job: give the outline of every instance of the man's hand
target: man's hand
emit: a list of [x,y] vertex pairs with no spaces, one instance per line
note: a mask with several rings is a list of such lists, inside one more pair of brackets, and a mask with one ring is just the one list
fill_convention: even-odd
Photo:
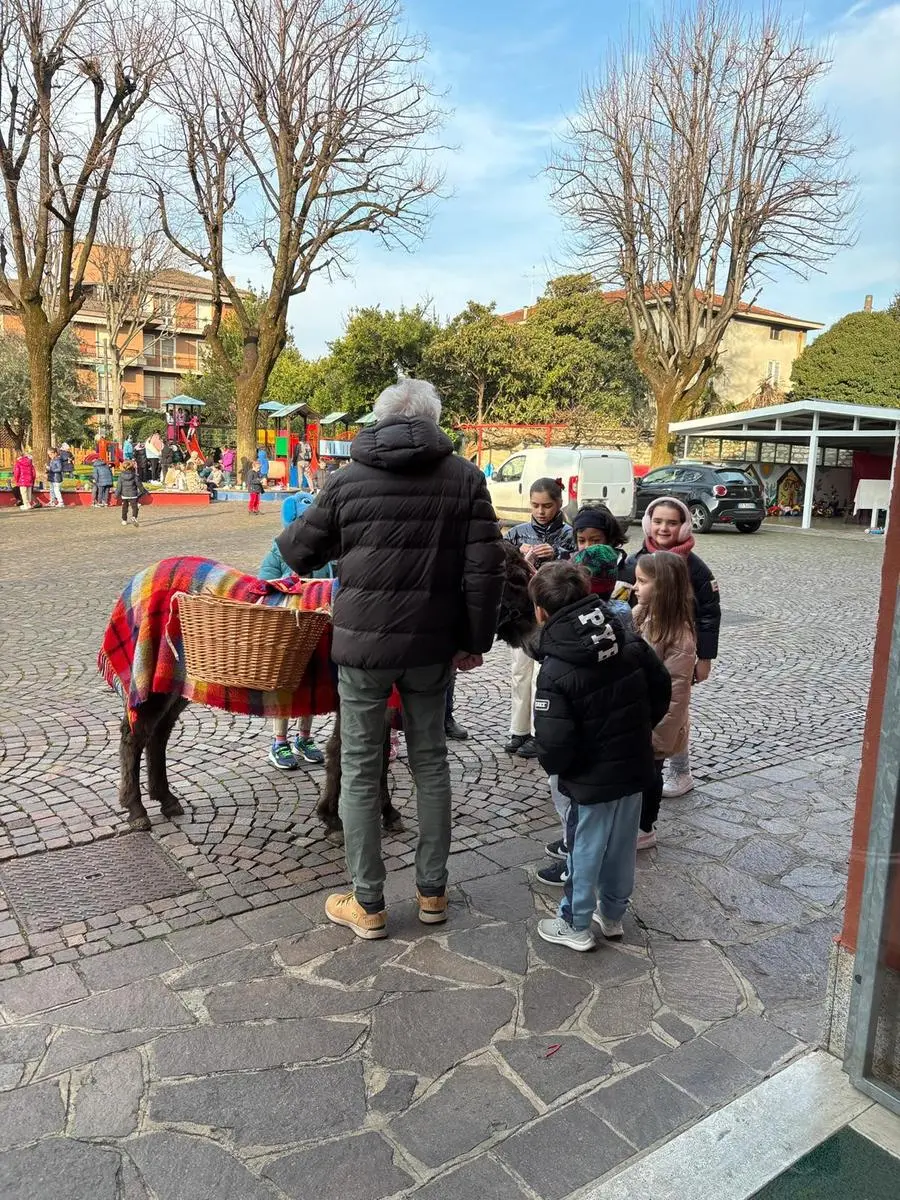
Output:
[[554,551],[553,547],[546,543],[541,543],[532,547],[531,552],[532,557],[542,560],[550,559],[554,557]]
[[483,657],[479,654],[472,654],[462,651],[458,651],[454,656],[452,660],[452,666],[459,671],[468,671],[474,669],[483,665]]
[[701,683],[706,681],[710,674],[712,664],[710,660],[697,660],[695,667],[694,678],[696,682]]

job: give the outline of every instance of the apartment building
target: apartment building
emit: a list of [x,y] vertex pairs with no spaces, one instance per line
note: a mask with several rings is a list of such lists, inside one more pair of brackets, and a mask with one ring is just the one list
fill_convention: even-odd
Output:
[[[160,409],[165,401],[178,393],[180,376],[188,372],[197,372],[203,369],[206,351],[204,332],[212,317],[212,282],[206,277],[181,270],[161,270],[155,277],[148,299],[149,310],[142,315],[143,327],[136,332],[124,353],[124,408],[127,413],[142,409]],[[88,284],[89,296],[71,325],[81,350],[80,367],[86,390],[80,406],[99,414],[112,408],[109,392],[109,338],[104,307],[97,290],[102,285],[95,281]],[[22,333],[19,317],[3,303],[0,307],[0,331]]]

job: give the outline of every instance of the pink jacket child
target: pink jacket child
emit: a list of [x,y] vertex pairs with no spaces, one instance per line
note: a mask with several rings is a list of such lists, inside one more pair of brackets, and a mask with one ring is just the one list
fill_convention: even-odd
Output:
[[15,462],[13,472],[13,485],[20,487],[33,487],[36,479],[36,471],[33,460],[30,454],[24,452]]

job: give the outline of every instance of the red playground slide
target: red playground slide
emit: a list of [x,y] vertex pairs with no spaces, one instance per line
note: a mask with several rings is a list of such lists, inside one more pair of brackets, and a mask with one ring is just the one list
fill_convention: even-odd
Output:
[[182,429],[179,430],[180,439],[186,446],[188,450],[202,455],[202,453],[198,439],[194,432],[190,436]]

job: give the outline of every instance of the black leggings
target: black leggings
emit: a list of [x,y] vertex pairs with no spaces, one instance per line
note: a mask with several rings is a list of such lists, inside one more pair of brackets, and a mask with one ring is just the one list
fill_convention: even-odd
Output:
[[122,498],[121,503],[122,512],[121,517],[123,524],[127,521],[129,513],[129,506],[131,506],[132,514],[136,521],[139,514],[139,498]]
[[663,787],[663,767],[665,759],[656,759],[654,763],[655,769],[655,779],[653,788],[643,792],[640,825],[641,832],[650,832],[653,828],[657,821],[661,803]]

